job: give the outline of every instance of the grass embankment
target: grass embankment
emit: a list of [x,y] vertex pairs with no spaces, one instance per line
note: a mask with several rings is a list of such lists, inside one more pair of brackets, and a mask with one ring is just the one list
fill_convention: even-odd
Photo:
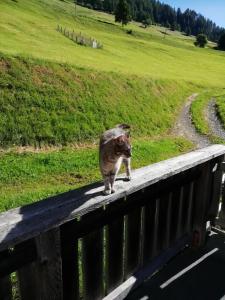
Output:
[[71,66],[32,60],[24,60],[20,58],[7,58],[0,55],[0,145],[3,147],[17,145],[31,145],[39,147],[46,145],[65,145],[69,143],[87,142],[97,138],[104,129],[123,122],[131,124],[134,136],[153,136],[163,134],[172,126],[176,114],[184,99],[193,90],[193,85],[182,82],[149,79],[113,73],[106,73],[76,68]]

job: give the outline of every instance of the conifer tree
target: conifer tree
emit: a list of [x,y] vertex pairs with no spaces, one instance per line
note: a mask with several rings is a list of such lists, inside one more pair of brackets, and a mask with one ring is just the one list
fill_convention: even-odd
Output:
[[225,33],[223,33],[219,39],[218,44],[218,48],[221,50],[225,51]]
[[131,19],[130,13],[130,9],[128,4],[126,0],[119,0],[119,1],[116,8],[115,15],[115,21],[118,22],[122,23],[122,26],[127,25],[128,23]]

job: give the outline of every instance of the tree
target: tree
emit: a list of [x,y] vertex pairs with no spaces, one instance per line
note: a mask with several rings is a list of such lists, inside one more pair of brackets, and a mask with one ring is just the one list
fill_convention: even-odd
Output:
[[142,21],[143,26],[146,28],[151,25],[152,25],[152,20],[149,18],[145,19]]
[[221,50],[225,51],[225,33],[223,33],[219,39],[218,44],[218,49]]
[[118,22],[122,23],[122,26],[127,25],[128,23],[131,19],[129,6],[126,0],[119,0],[119,1],[116,8],[115,15],[115,21]]
[[203,48],[205,47],[208,41],[207,42],[207,38],[205,34],[198,34],[196,38],[195,45],[200,47]]

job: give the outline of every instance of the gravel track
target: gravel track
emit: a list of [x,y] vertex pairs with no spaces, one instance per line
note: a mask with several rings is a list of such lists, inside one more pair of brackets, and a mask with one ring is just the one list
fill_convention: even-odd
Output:
[[219,119],[217,114],[216,103],[214,99],[211,99],[208,104],[206,111],[206,117],[208,121],[208,123],[213,135],[217,136],[225,140],[225,130]]
[[195,100],[198,94],[195,93],[189,97],[188,98],[180,114],[172,131],[172,134],[179,136],[181,136],[191,141],[195,144],[197,148],[203,148],[209,146],[211,143],[209,139],[205,136],[199,134],[196,130],[192,122],[190,110],[192,102]]

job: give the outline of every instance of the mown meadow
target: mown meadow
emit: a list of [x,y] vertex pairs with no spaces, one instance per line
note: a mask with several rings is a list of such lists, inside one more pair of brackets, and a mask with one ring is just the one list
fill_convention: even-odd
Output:
[[[133,168],[143,166],[190,150],[194,146],[189,142],[170,134],[176,118],[186,98],[197,91],[205,100],[208,96],[206,90],[214,91],[222,88],[224,83],[224,67],[225,57],[224,53],[213,49],[213,43],[205,49],[196,48],[193,44],[194,39],[173,31],[165,32],[165,28],[153,26],[146,29],[134,22],[125,27],[115,23],[114,16],[77,6],[76,15],[73,1],[47,0],[27,0],[21,1],[3,0],[0,4],[0,156],[0,211],[25,204],[99,180],[97,144],[100,133],[106,129],[123,122],[131,124],[134,149]],[[78,45],[56,30],[58,25],[71,31],[96,39],[102,43],[103,49],[98,49]]]

